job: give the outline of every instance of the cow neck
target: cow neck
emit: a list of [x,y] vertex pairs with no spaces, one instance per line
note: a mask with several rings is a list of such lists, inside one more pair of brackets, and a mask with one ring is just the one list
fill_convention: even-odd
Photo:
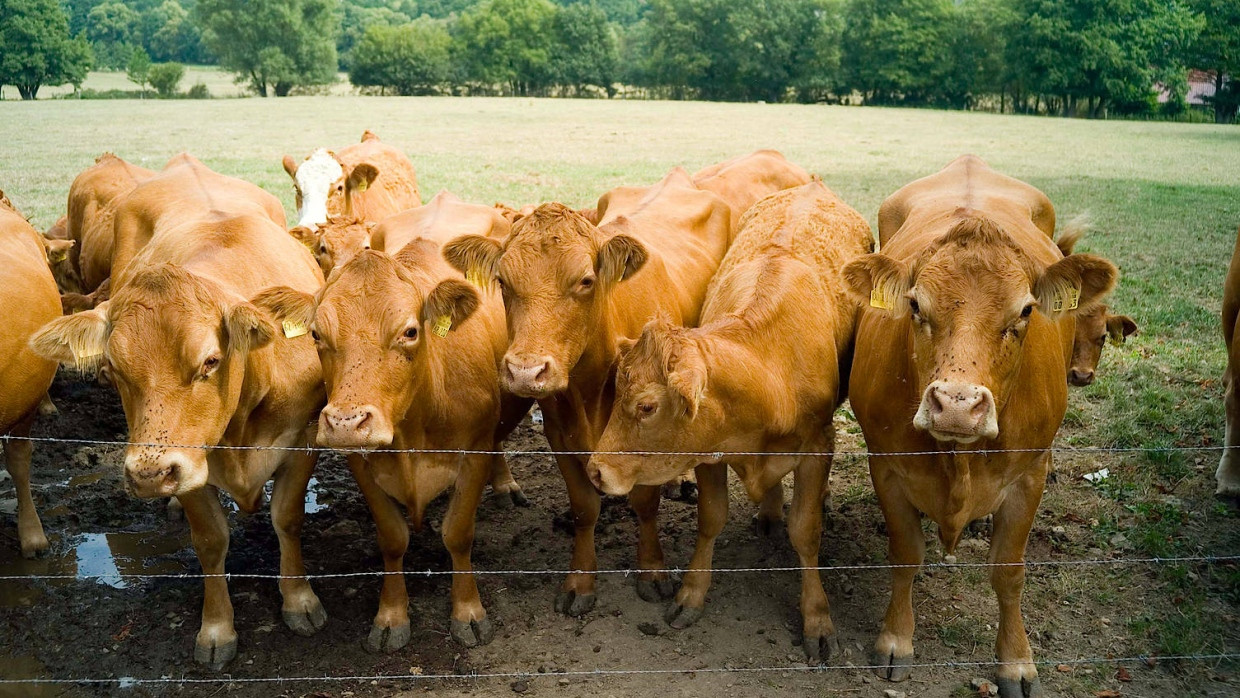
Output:
[[611,318],[607,317],[598,327],[570,374],[567,390],[539,401],[540,407],[548,419],[548,426],[556,433],[554,438],[561,443],[552,445],[570,450],[593,450],[600,438],[609,418],[614,396],[614,360],[618,351],[616,334],[611,325]]

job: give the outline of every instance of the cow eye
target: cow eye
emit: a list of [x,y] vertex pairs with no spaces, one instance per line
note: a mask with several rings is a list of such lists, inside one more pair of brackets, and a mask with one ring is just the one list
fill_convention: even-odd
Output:
[[644,418],[653,415],[657,410],[657,404],[650,402],[642,402],[637,404],[637,412],[639,417]]
[[220,364],[220,358],[213,355],[204,360],[200,370],[200,377],[205,380],[213,374]]
[[403,338],[412,340],[417,339],[418,335],[418,327],[408,327],[402,334]]
[[583,291],[587,291],[593,288],[596,279],[592,276],[588,276],[581,279],[579,283],[579,289]]
[[311,333],[312,339],[316,342],[320,342],[321,338],[319,334],[316,330],[312,330]]
[[909,305],[911,313],[915,316],[920,316],[920,307],[918,302],[914,299],[910,298],[909,301]]
[[321,245],[319,249],[320,254],[327,254],[327,249],[326,245]]
[[1033,312],[1034,306],[1031,302],[1025,306],[1022,310],[1021,315],[1022,318],[1029,318]]

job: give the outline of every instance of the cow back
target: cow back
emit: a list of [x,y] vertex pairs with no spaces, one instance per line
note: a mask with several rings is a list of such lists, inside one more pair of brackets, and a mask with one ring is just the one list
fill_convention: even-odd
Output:
[[0,305],[5,308],[4,322],[0,329],[0,433],[6,433],[19,420],[33,412],[52,381],[57,364],[36,356],[28,345],[29,339],[40,328],[60,315],[59,297],[38,232],[17,212],[5,206],[0,206]]

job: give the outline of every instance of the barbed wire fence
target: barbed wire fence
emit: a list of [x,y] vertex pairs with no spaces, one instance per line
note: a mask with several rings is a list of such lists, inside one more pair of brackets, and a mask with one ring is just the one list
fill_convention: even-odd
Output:
[[[225,674],[220,676],[96,677],[0,678],[0,685],[111,685],[124,688],[145,685],[197,685],[327,683],[413,683],[441,680],[526,680],[540,678],[584,678],[732,674],[758,674],[880,670],[886,666],[840,662],[829,664],[809,665],[640,668],[600,668],[580,670],[463,672],[445,673],[367,674],[238,677]],[[982,455],[1042,453],[1072,455],[1222,452],[1230,447],[1219,445],[1148,447],[1058,447],[1017,449],[961,449],[908,451],[882,453],[867,451],[732,451],[728,452],[666,451],[566,451],[515,449],[478,450],[464,449],[379,449],[349,450],[312,446],[263,446],[150,443],[113,440],[0,435],[0,442],[18,441],[93,446],[246,451],[262,450],[318,453],[535,456],[539,457],[609,455],[696,457],[726,463],[728,458],[769,457],[811,457],[850,458],[932,456],[961,454]],[[169,580],[281,580],[292,579],[323,580],[394,576],[435,577],[462,574],[482,576],[563,575],[578,573],[630,576],[648,571],[679,575],[692,571],[688,568],[664,568],[657,570],[616,568],[591,570],[551,569],[507,569],[370,571],[297,575],[249,573],[70,574],[0,574],[0,581]],[[954,569],[1011,567],[1043,568],[1101,566],[1240,564],[1240,554],[1153,557],[1033,560],[1014,562],[926,562],[920,565],[868,564],[711,568],[711,574],[752,574],[815,571],[829,573],[902,569]],[[1116,665],[1167,662],[1223,663],[1240,660],[1240,651],[1196,654],[1076,657],[1034,660],[1030,662],[973,661],[931,661],[900,664],[905,668],[978,669],[1030,663],[1040,666]]]

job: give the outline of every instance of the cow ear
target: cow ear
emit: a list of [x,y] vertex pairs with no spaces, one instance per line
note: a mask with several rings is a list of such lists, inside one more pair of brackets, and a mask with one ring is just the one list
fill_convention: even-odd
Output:
[[106,305],[94,309],[59,318],[47,324],[32,336],[29,342],[30,348],[40,357],[63,364],[85,373],[94,372],[102,362],[111,327],[106,314]]
[[252,298],[251,303],[274,319],[281,327],[285,336],[289,338],[294,338],[308,333],[316,311],[316,303],[312,295],[284,286],[267,288]]
[[291,236],[309,249],[313,253],[317,253],[318,232],[306,226],[296,226],[288,231]]
[[625,234],[617,234],[607,240],[599,250],[596,266],[596,272],[600,280],[605,283],[616,283],[629,278],[642,268],[648,258],[648,251],[637,239]]
[[1115,316],[1115,314],[1107,317],[1106,325],[1108,333],[1113,344],[1121,344],[1125,341],[1127,337],[1135,333],[1138,328],[1134,320],[1126,315]]
[[907,266],[903,262],[879,253],[871,253],[854,260],[842,270],[849,290],[860,302],[888,313],[895,317],[901,317],[907,314],[909,306],[907,295],[911,285],[911,274]]
[[448,263],[469,278],[475,278],[488,281],[497,277],[499,268],[499,262],[503,252],[501,244],[493,239],[477,235],[467,235],[455,239],[444,245],[442,253]]
[[55,265],[65,260],[69,253],[76,243],[72,240],[52,239],[45,239],[45,243],[47,258],[49,265]]
[[471,284],[455,279],[448,279],[438,284],[427,297],[423,305],[421,316],[422,323],[438,336],[445,337],[448,331],[458,326],[472,315],[480,305],[480,296]]
[[287,154],[283,156],[282,164],[284,169],[290,177],[295,179],[298,165],[293,157]]
[[1113,263],[1101,257],[1090,254],[1074,254],[1064,258],[1047,268],[1035,283],[1033,289],[1042,312],[1055,319],[1066,313],[1084,312],[1097,305],[1114,287],[1118,278],[1118,270]]
[[365,192],[379,175],[379,170],[374,166],[368,163],[361,163],[353,168],[348,177],[346,184],[346,189],[349,194]]
[[243,354],[264,347],[275,337],[276,329],[270,318],[254,304],[249,302],[241,302],[226,310],[224,321],[224,326],[228,350]]

